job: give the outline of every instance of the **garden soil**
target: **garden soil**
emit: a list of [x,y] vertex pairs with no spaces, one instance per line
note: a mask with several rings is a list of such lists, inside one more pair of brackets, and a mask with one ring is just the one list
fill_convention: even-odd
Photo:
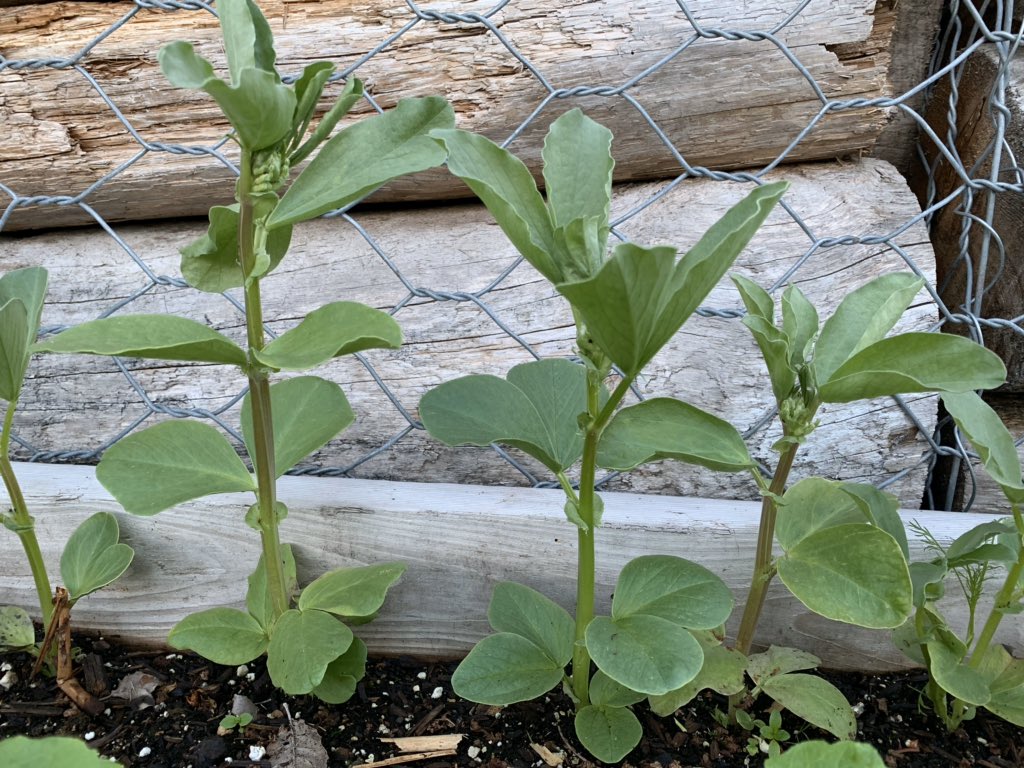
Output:
[[[571,702],[561,694],[501,709],[464,702],[453,695],[450,680],[455,665],[400,658],[371,660],[354,697],[345,705],[326,705],[311,697],[285,697],[272,686],[261,660],[242,667],[220,667],[190,654],[126,650],[100,639],[80,638],[76,676],[104,704],[103,714],[91,718],[71,706],[50,677],[30,677],[32,658],[25,654],[0,658],[0,736],[62,734],[83,738],[98,751],[132,768],[196,768],[256,766],[263,768],[342,768],[361,765],[405,765],[421,768],[587,767],[601,764],[589,761],[573,734]],[[1024,731],[983,712],[949,735],[919,702],[925,675],[915,672],[897,675],[829,674],[859,712],[858,739],[875,745],[891,768],[1024,768]],[[644,725],[644,740],[622,763],[633,768],[728,768],[763,765],[765,757],[748,733],[718,726],[714,714],[726,701],[708,692],[670,718],[656,718],[641,705],[634,708]],[[253,723],[219,735],[217,727],[234,706],[255,708]],[[783,712],[783,725],[794,742],[823,735]],[[752,716],[768,721],[768,700],[763,698],[749,707]],[[434,737],[413,742],[409,737]]]

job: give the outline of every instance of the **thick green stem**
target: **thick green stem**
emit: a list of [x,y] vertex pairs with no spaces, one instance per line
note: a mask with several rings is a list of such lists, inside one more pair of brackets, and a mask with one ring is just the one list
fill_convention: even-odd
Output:
[[763,497],[755,561],[751,584],[737,636],[735,648],[745,655],[750,653],[756,629],[763,607],[768,588],[775,573],[772,556],[777,509],[775,498],[783,493],[799,446],[793,443],[788,445],[781,456],[767,494]]
[[580,517],[588,528],[578,530],[577,599],[575,617],[575,643],[571,675],[573,692],[577,700],[577,709],[589,704],[590,655],[585,643],[585,634],[587,627],[594,617],[596,559],[595,554],[595,487],[597,463],[597,449],[600,436],[619,403],[628,391],[633,378],[627,376],[621,381],[602,408],[600,402],[601,382],[596,375],[588,375],[588,424],[584,438],[578,501]]
[[247,337],[250,354],[250,363],[248,373],[254,455],[250,457],[253,462],[257,478],[259,510],[259,522],[268,590],[275,619],[288,609],[288,599],[276,510],[276,475],[273,428],[268,373],[265,367],[257,363],[252,353],[263,349],[265,341],[259,279],[250,277],[255,265],[255,231],[254,210],[250,192],[252,180],[252,155],[243,149],[240,178],[238,183],[239,219],[239,258],[243,273],[246,277],[245,298]]
[[9,458],[11,432],[17,400],[8,403],[0,439],[0,472],[11,503],[11,521],[20,539],[30,567],[38,596],[44,629],[48,628],[53,612],[53,593],[39,545],[34,530],[34,522],[29,512]]

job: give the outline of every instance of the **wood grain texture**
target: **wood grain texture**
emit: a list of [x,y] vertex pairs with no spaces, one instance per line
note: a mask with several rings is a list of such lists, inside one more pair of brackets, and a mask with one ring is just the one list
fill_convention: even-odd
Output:
[[[575,533],[563,517],[561,491],[284,477],[279,494],[291,511],[282,528],[282,539],[293,544],[303,584],[330,568],[397,560],[408,563],[408,573],[392,591],[378,620],[357,629],[373,653],[439,657],[460,656],[487,632],[486,606],[495,582],[512,579],[528,584],[568,607],[574,603]],[[258,559],[259,538],[241,521],[250,498],[240,494],[211,497],[147,519],[118,514],[123,536],[136,550],[135,562],[123,579],[78,603],[73,616],[76,629],[102,631],[106,637],[160,645],[172,625],[187,613],[221,605],[244,603],[246,577]],[[699,562],[723,578],[741,604],[752,564],[758,513],[754,503],[605,494],[605,520],[598,537],[598,609],[607,613],[616,576],[627,561],[643,553],[675,554]],[[794,646],[818,655],[827,667],[878,671],[910,665],[889,643],[888,632],[854,628],[813,615],[776,583],[768,598],[756,641]],[[117,511],[117,506],[95,480],[91,468],[17,464],[47,562],[53,566],[72,527],[97,510]],[[7,601],[31,609],[35,594],[15,536],[0,536],[0,592]],[[904,517],[923,521],[941,541],[951,539],[981,519],[971,514],[912,512]],[[1018,652],[1024,649],[1024,624],[1007,621],[999,638]],[[953,626],[964,620],[965,608],[957,603],[951,586],[947,606]],[[913,542],[914,555],[920,555],[921,543]],[[731,633],[741,611],[734,611]]]
[[[972,312],[986,318],[1012,319],[1024,316],[1024,201],[1018,192],[992,192],[978,188],[969,204],[962,193],[935,214],[932,228],[936,252],[938,285],[942,286],[942,298],[953,312],[961,312],[966,300],[973,300],[982,284],[986,286],[982,304],[973,306]],[[970,57],[958,78],[954,125],[950,125],[950,78],[942,80],[932,97],[928,111],[929,123],[940,137],[955,135],[955,153],[971,178],[1012,183],[1019,182],[1017,166],[1024,149],[1024,56],[1015,56],[1006,67],[1005,107],[1008,111],[1003,147],[995,148],[996,112],[990,98],[1003,68],[996,50],[987,46]],[[1008,368],[1008,380],[1001,392],[1024,393],[1024,335],[1011,329],[983,328],[985,345],[1001,356]],[[967,182],[960,171],[945,159],[940,159],[934,177],[936,201],[962,190]],[[931,141],[923,142],[929,161],[934,161],[939,152]],[[988,238],[982,222],[988,221],[990,206],[992,229],[996,237]],[[965,205],[976,220],[965,233]],[[993,160],[998,151],[1001,172],[993,179]],[[946,330],[965,333],[965,326],[950,325]],[[926,180],[917,178],[915,186],[921,194]],[[984,253],[985,269],[981,272]]]
[[[438,292],[441,298],[479,298],[454,302],[412,297],[395,315],[405,332],[406,344],[398,351],[372,351],[365,355],[395,397],[413,417],[421,394],[440,383],[472,372],[504,375],[511,366],[533,359],[503,328],[516,333],[539,356],[571,356],[575,339],[567,303],[525,263],[498,280],[515,263],[515,254],[482,205],[467,205],[359,214],[355,219],[390,261],[390,266],[347,221],[320,221],[297,228],[292,251],[278,272],[264,280],[264,312],[273,330],[282,331],[319,305],[334,300],[357,300],[386,310],[410,299],[410,287]],[[916,203],[897,171],[882,161],[866,160],[855,163],[793,166],[775,174],[793,183],[785,201],[804,223],[806,232],[780,207],[738,260],[735,270],[767,286],[794,279],[827,317],[847,292],[879,274],[905,268],[904,254],[931,280],[932,254],[922,227],[910,228],[894,239],[901,252],[870,243],[817,247],[825,238],[864,237],[892,232],[916,212]],[[178,276],[177,248],[201,232],[197,223],[122,226],[116,230],[130,254],[102,231],[84,230],[0,239],[7,268],[43,264],[51,270],[51,289],[43,325],[77,324],[108,312],[168,312],[205,322],[242,341],[245,330],[238,309],[221,296],[150,283],[142,267],[157,276]],[[17,434],[38,450],[97,450],[148,411],[139,395],[109,358],[42,356],[33,362],[17,416]],[[736,318],[693,317],[637,381],[641,394],[683,397],[747,430],[770,412],[771,390],[756,346]],[[822,424],[798,459],[797,476],[812,474],[861,481],[889,480],[905,506],[918,506],[923,489],[926,446],[909,419],[890,399],[822,409]],[[352,472],[365,478],[507,485],[528,482],[489,448],[445,448],[418,430]],[[667,243],[685,249],[746,190],[737,184],[701,180],[682,183],[618,228],[621,234],[644,244]],[[343,358],[317,371],[343,385],[358,416],[357,423],[313,458],[318,466],[348,466],[409,425],[358,361]],[[222,418],[236,426],[244,378],[233,368],[125,360],[143,392],[160,408],[228,409]],[[757,498],[757,490],[746,475],[724,475],[673,463],[638,470],[613,482],[612,489],[725,498]],[[616,188],[612,216],[622,217],[664,189],[648,183]],[[924,294],[901,323],[902,330],[929,328],[936,308]],[[705,303],[710,308],[738,310],[742,304],[730,282],[724,279]],[[754,456],[773,465],[776,428],[756,432],[749,441]],[[910,397],[909,404],[927,430],[935,423],[935,399]],[[520,456],[541,481],[551,479],[540,465]],[[142,294],[122,309],[116,308],[137,293]]]
[[[684,169],[636,109],[614,89],[630,84],[625,93],[646,111],[690,165],[721,169],[761,166],[777,157],[823,108],[811,80],[827,99],[869,99],[889,94],[888,70],[894,13],[888,5],[870,0],[816,0],[778,31],[778,39],[806,69],[806,76],[771,41],[700,40],[675,2],[607,0],[552,4],[543,0],[522,0],[507,5],[492,20],[510,47],[480,26],[421,20],[356,71],[380,106],[390,107],[402,96],[443,94],[455,105],[459,126],[503,140],[557,89],[611,87],[612,95],[580,97],[546,107],[515,141],[514,148],[536,169],[542,138],[550,121],[568,106],[582,106],[616,133],[616,170],[619,181],[678,176]],[[0,51],[10,62],[73,57],[129,12],[136,12],[130,21],[87,53],[80,65],[120,110],[120,120],[78,69],[0,69],[0,180],[19,195],[78,195],[124,163],[133,162],[85,200],[107,220],[145,219],[203,214],[210,204],[231,195],[233,175],[214,157],[170,154],[155,143],[210,147],[227,129],[206,95],[168,87],[156,65],[159,47],[183,37],[218,66],[223,64],[216,22],[208,13],[139,10],[131,3],[62,2],[17,7],[0,15]],[[415,19],[402,0],[374,4],[345,0],[267,0],[262,4],[275,30],[281,70],[290,74],[317,57],[347,68]],[[870,149],[888,119],[882,109],[860,108],[830,112],[786,158],[790,161],[829,158]],[[793,9],[770,0],[697,0],[687,4],[703,29],[767,31],[784,22]],[[465,189],[441,171],[393,183],[377,200],[438,199],[465,195]],[[75,205],[18,208],[7,224],[8,229],[47,227],[92,221]],[[471,13],[491,10],[489,0],[439,5],[441,10]],[[545,87],[516,56],[530,63],[548,81]]]

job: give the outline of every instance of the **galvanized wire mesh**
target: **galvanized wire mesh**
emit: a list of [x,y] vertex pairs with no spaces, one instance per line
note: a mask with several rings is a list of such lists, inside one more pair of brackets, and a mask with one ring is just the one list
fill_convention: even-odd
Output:
[[[930,150],[919,152],[925,178],[924,210],[884,232],[819,232],[784,202],[787,211],[806,234],[806,251],[769,289],[776,291],[799,275],[799,270],[813,255],[853,246],[891,251],[911,269],[929,274],[899,242],[900,236],[921,223],[932,224],[938,215],[952,211],[958,225],[962,257],[941,283],[929,287],[939,311],[934,329],[955,330],[982,341],[994,328],[1021,337],[1023,316],[992,316],[985,296],[1013,266],[992,223],[999,196],[1019,195],[1024,187],[1007,131],[1012,114],[1006,102],[1010,66],[1021,37],[1019,12],[1015,21],[1013,2],[950,2],[929,78],[904,92],[884,98],[833,100],[787,41],[784,33],[829,0],[793,0],[768,26],[725,28],[704,25],[697,2],[665,0],[665,4],[686,19],[689,31],[674,50],[638,73],[587,86],[560,87],[502,31],[501,14],[515,0],[503,0],[481,10],[433,9],[408,0],[393,12],[404,14],[405,22],[335,77],[358,75],[374,57],[386,57],[404,35],[446,25],[482,30],[502,47],[510,63],[542,86],[545,95],[503,139],[513,150],[519,137],[561,102],[584,98],[605,100],[616,109],[630,110],[678,163],[678,174],[616,218],[614,235],[626,240],[626,226],[685,180],[702,177],[727,184],[753,184],[794,157],[812,132],[833,115],[843,112],[873,114],[882,108],[911,116]],[[772,160],[755,168],[725,171],[690,163],[685,146],[674,145],[634,91],[667,64],[685,57],[710,40],[726,46],[757,42],[774,46],[806,83],[820,107]],[[85,189],[43,196],[0,180],[0,191],[9,199],[0,217],[0,233],[18,209],[32,206],[77,207],[106,232],[125,263],[142,280],[131,294],[106,304],[99,317],[132,310],[161,291],[188,288],[180,276],[153,267],[149,258],[121,237],[121,226],[109,223],[91,204],[98,191],[153,153],[183,157],[211,156],[235,173],[226,139],[202,145],[155,141],[138,132],[90,69],[95,47],[146,13],[214,14],[214,5],[198,0],[132,0],[118,21],[74,54],[17,60],[0,55],[0,71],[23,72],[30,87],[32,73],[64,69],[85,80],[138,146],[138,152]],[[114,359],[138,407],[138,415],[112,432],[96,423],[96,440],[86,446],[44,444],[20,437],[20,457],[35,461],[94,461],[110,445],[158,417],[210,419],[240,442],[235,415],[244,388],[218,400],[214,408],[152,394],[135,367]],[[405,273],[398,259],[364,227],[362,210],[350,207],[327,215],[354,229],[393,275],[404,295],[390,306],[395,314],[414,304],[470,304],[532,357],[538,355],[536,343],[519,331],[492,299],[521,263],[512,261],[481,289],[469,291],[433,286]],[[993,136],[980,158],[965,163],[957,148],[958,83],[966,68],[987,50],[999,71],[987,100]],[[372,354],[356,357],[400,419],[400,426],[342,464],[303,466],[296,472],[316,475],[387,476],[372,469],[375,461],[402,451],[409,437],[422,428],[415,416],[416,402],[402,401],[378,372]],[[871,481],[885,488],[923,464],[934,469],[943,457],[970,459],[962,440],[923,427],[915,411],[897,399],[923,440],[924,454],[917,466],[897,467]],[[543,486],[551,480],[508,451],[493,448],[508,463],[509,481]],[[930,125],[917,105],[921,92],[937,93],[951,125],[945,132]],[[952,490],[922,488],[927,507],[948,508],[955,503]],[[743,314],[739,307],[704,307],[699,314],[732,322]],[[763,431],[772,414],[767,410],[761,420],[743,426],[749,439]],[[950,172],[958,183],[941,193],[935,179]],[[227,292],[219,299],[241,314],[240,298]],[[64,325],[49,325],[45,333],[59,332]],[[955,297],[949,286],[964,288]],[[369,102],[378,108],[370,88]]]

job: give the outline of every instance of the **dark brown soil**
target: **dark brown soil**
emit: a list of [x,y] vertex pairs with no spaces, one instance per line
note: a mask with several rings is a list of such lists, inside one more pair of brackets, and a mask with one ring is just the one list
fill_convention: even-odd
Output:
[[[382,762],[398,753],[381,738],[463,733],[456,756],[391,763],[429,768],[494,768],[557,765],[574,768],[592,766],[573,735],[571,704],[561,695],[501,709],[462,702],[451,693],[450,680],[454,665],[405,659],[372,659],[355,698],[341,706],[328,706],[310,697],[284,697],[272,686],[261,662],[250,663],[248,669],[220,667],[188,654],[124,650],[101,640],[82,639],[78,678],[107,706],[103,715],[93,719],[72,708],[49,678],[29,679],[31,657],[24,654],[2,658],[17,678],[8,690],[0,687],[0,739],[16,734],[39,735],[61,733],[87,739],[90,745],[127,766],[153,768],[208,768],[214,766],[271,766],[267,758],[256,759],[290,717],[315,727],[329,756],[330,767]],[[829,675],[861,712],[859,739],[874,744],[892,768],[1010,768],[1024,766],[1022,730],[984,713],[951,735],[918,703],[924,676],[917,672],[897,675]],[[645,727],[645,738],[623,763],[634,768],[727,768],[763,765],[764,754],[747,754],[748,733],[717,726],[713,714],[725,701],[710,694],[677,712],[675,718],[655,718],[640,705],[635,709]],[[218,722],[230,712],[234,695],[246,696],[257,706],[256,720],[241,731],[217,736]],[[132,673],[147,673],[152,690],[133,703],[110,694]],[[784,714],[784,725],[796,742],[823,735]],[[751,708],[753,716],[768,720],[764,698]]]

